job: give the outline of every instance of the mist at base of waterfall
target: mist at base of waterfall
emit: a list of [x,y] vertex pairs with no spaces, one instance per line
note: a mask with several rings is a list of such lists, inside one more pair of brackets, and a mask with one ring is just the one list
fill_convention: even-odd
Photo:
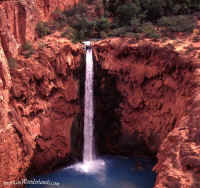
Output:
[[[152,172],[152,170],[154,163],[153,161],[145,159],[131,159],[123,157],[109,156],[99,159],[101,160],[92,161],[88,163],[79,163],[75,165],[56,171],[52,173],[34,178],[35,180],[52,182],[48,185],[37,184],[31,185],[27,185],[27,188],[88,188],[153,188],[156,176],[156,174]],[[57,184],[58,185],[52,185],[52,184]]]
[[85,161],[87,162],[78,163],[67,168],[69,169],[70,169],[70,168],[80,172],[81,173],[93,174],[97,173],[95,174],[101,173],[102,170],[103,172],[105,168],[105,164],[104,160],[96,159],[97,160]]

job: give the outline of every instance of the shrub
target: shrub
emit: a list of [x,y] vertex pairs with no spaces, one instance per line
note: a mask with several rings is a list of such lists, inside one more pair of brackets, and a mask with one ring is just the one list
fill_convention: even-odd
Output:
[[192,32],[196,25],[194,18],[190,17],[192,16],[178,15],[180,16],[163,17],[159,20],[158,21],[158,25],[162,27],[164,27],[170,31],[173,32]]
[[155,27],[152,23],[148,22],[149,23],[146,23],[141,26],[141,30],[144,34],[145,36],[150,38],[157,39],[160,37],[160,34],[156,32]]
[[76,3],[72,9],[64,10],[64,12],[63,12],[66,17],[68,17],[78,15],[82,15],[86,13],[86,8],[87,7],[83,6],[80,2],[77,6]]
[[65,15],[60,9],[56,8],[56,9],[52,14],[53,20],[57,23],[55,24],[56,28],[56,29],[60,29],[64,27],[67,23],[67,17]]
[[103,0],[103,3],[105,11],[107,11],[111,13],[109,14],[116,15],[116,11],[119,6],[122,5],[121,1],[119,0]]
[[64,30],[66,31],[62,32],[61,37],[65,37],[72,40],[73,38],[73,34],[75,31],[72,27],[68,26],[70,27],[66,27],[68,28]]
[[126,22],[126,24],[130,24],[131,19],[137,15],[138,15],[140,11],[140,7],[138,6],[134,3],[125,3],[127,4],[123,4],[117,8],[116,13],[117,13],[120,25],[124,25]]
[[77,43],[75,42],[79,42],[86,39],[85,32],[82,30],[77,31],[79,30],[75,30],[72,36],[73,36],[72,41],[72,42]]
[[41,41],[41,42],[38,43],[38,50],[42,50],[45,46],[45,43]]
[[26,41],[22,46],[22,54],[25,58],[29,58],[32,54],[34,54],[35,51],[33,47],[30,43],[31,42]]
[[100,33],[100,38],[104,38],[103,39],[108,37],[108,34],[106,32],[102,31]]
[[[139,16],[143,15],[142,16],[146,21],[150,21],[156,23],[157,20],[164,16],[174,15],[189,14],[200,11],[200,0],[133,0],[128,2],[130,3],[124,3],[124,0],[103,0],[103,4],[106,11],[109,11],[111,15],[117,16],[119,15],[121,19],[127,21],[126,18],[128,18],[128,19],[136,14],[138,18],[142,18]],[[129,4],[129,6],[126,5]]]
[[26,41],[22,46],[22,50],[25,51],[32,50],[33,48],[31,44],[29,43],[31,42]]
[[80,18],[80,19],[76,21],[76,22],[73,26],[73,41],[76,42],[84,40],[88,40],[90,38],[94,37],[94,22],[90,21],[88,21],[88,20],[84,18]]
[[190,0],[184,1],[180,0],[176,1],[178,0],[171,0],[171,7],[173,14],[179,15],[182,14],[190,14],[192,13],[200,10],[200,1],[198,0]]
[[130,32],[128,32],[124,34],[125,37],[134,38],[138,39],[139,35],[136,33]]
[[[108,35],[106,34],[110,28],[111,25],[108,19],[104,17],[91,21],[90,21],[86,18],[76,15],[74,18],[73,23],[72,21],[71,26],[73,29],[73,37],[75,42],[83,40],[86,40],[90,38],[94,38],[99,37],[104,38]],[[69,35],[69,33],[67,32],[65,32],[61,35],[64,36]]]
[[15,58],[11,57],[9,57],[8,60],[8,65],[10,69],[11,70],[19,68],[18,67],[17,60]]
[[38,22],[38,24],[36,26],[36,30],[38,37],[42,38],[43,37],[47,35],[51,34],[51,32],[50,28],[47,23],[43,22]]
[[131,26],[133,31],[137,33],[142,31],[141,30],[140,27],[141,29],[141,24],[140,19],[136,18],[133,18],[131,21]]
[[107,18],[103,17],[101,19],[97,19],[94,24],[95,24],[95,30],[98,32],[104,31],[108,31],[108,30],[111,26],[111,24]]
[[143,12],[145,12],[145,19],[149,21],[153,22],[165,14],[166,1],[160,0],[141,0],[141,7],[143,8]]
[[92,32],[93,28],[94,30],[95,24],[93,21],[89,21],[88,19],[83,17],[77,16],[76,19],[72,25],[72,27],[78,31],[83,30],[81,31],[88,32]]
[[110,31],[108,35],[111,37],[119,37],[123,36],[128,32],[130,32],[130,27],[125,26],[123,27],[117,28]]
[[187,53],[185,54],[187,54],[195,50],[194,46],[192,44],[188,46],[187,47],[187,48],[185,52]]

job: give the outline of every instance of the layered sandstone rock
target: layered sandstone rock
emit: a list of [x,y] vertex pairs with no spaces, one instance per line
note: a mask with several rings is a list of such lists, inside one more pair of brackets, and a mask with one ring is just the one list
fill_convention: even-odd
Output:
[[194,79],[196,83],[195,89],[189,91],[192,93],[193,98],[187,105],[187,111],[183,117],[178,122],[176,127],[169,133],[162,143],[159,149],[158,156],[158,162],[154,168],[154,169],[158,174],[156,182],[156,188],[165,187],[177,187],[196,188],[200,187],[200,134],[199,115],[200,111],[199,106],[199,67],[198,65],[194,73],[195,77]]
[[10,90],[12,86],[10,73],[7,60],[0,42],[0,169],[1,167],[0,176],[0,187],[14,187],[9,183],[14,180],[16,181],[24,177],[25,169],[28,169],[30,157],[27,155],[27,149],[28,145],[27,141],[25,144],[25,136],[18,132],[17,126],[13,124],[9,116],[12,107],[9,104]]
[[157,153],[158,162],[154,169],[158,174],[155,186],[157,188],[168,187],[172,188],[179,187],[191,187],[195,188],[199,187],[199,172],[200,168],[199,163],[200,158],[199,145],[198,101],[193,101],[198,95],[194,92],[197,87],[196,80],[198,74],[194,72],[198,70],[194,64],[190,59],[185,59],[175,52],[166,48],[162,48],[144,42],[135,44],[134,40],[118,39],[99,41],[94,44],[94,52],[96,63],[96,91],[95,95],[96,101],[96,130],[97,146],[100,153],[105,153],[120,154],[130,156],[137,154],[148,156],[155,156]]
[[[168,187],[199,187],[198,181],[200,170],[199,162],[200,158],[199,143],[199,124],[198,89],[196,85],[198,81],[198,69],[194,68],[192,61],[183,58],[173,51],[166,48],[160,48],[150,43],[144,45],[131,40],[112,39],[94,43],[94,48],[95,69],[95,132],[97,148],[100,153],[119,154],[131,156],[138,154],[155,157],[157,153],[158,162],[154,169],[158,173],[155,188]],[[31,58],[26,59],[18,56],[18,49],[25,40],[33,41],[35,38],[34,27],[38,20],[46,20],[54,10],[55,6],[51,6],[56,2],[61,9],[69,5],[66,1],[33,1],[29,3],[25,1],[0,1],[0,8],[0,36],[1,40],[0,55],[1,67],[0,71],[1,129],[0,152],[1,166],[0,181],[15,181],[31,175],[51,170],[65,163],[69,164],[72,160],[81,159],[82,141],[82,114],[84,70],[83,55],[84,53],[80,45],[73,45],[67,40],[60,38],[48,37],[34,45],[36,52]],[[7,61],[12,56],[17,58],[9,66]]]
[[49,19],[51,15],[55,10],[57,8],[61,10],[66,9],[71,7],[75,4],[79,2],[78,0],[65,1],[61,0],[30,0],[32,1],[26,0],[4,0],[0,2],[0,37],[7,57],[12,56],[18,56],[18,51],[21,45],[26,41],[33,42],[37,37],[35,31],[36,24],[40,21],[45,21]]
[[[46,45],[37,50],[32,58],[26,59],[22,57],[18,57],[8,69],[3,70],[8,67],[7,61],[4,63],[1,76],[2,80],[2,87],[7,88],[0,91],[6,93],[1,107],[2,111],[1,118],[1,133],[0,147],[1,169],[0,180],[1,184],[4,182],[16,181],[25,177],[54,169],[61,165],[72,162],[72,160],[80,160],[82,147],[82,125],[80,124],[81,114],[81,87],[84,69],[82,48],[78,45],[73,45],[67,40],[58,40],[52,37],[42,42]],[[12,85],[10,78],[11,73]],[[6,83],[4,85],[4,78]]]

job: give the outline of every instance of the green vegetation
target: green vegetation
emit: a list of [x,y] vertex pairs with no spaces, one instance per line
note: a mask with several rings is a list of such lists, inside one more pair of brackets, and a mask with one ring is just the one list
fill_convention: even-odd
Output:
[[[168,34],[175,32],[192,32],[196,26],[196,21],[191,14],[200,11],[200,0],[132,0],[124,2],[124,0],[104,0],[97,2],[93,0],[86,0],[88,4],[93,6],[96,16],[93,16],[88,13],[87,4],[79,4],[68,10],[61,11],[57,8],[52,15],[52,21],[47,23],[41,22],[37,23],[36,31],[39,37],[41,37],[50,34],[56,30],[62,30],[61,37],[66,37],[75,42],[86,40],[90,38],[102,38],[118,36],[133,37],[139,38],[139,36],[145,36],[153,39],[157,39]],[[102,12],[103,8],[104,15]]]
[[106,38],[107,36],[107,34],[106,34],[109,30],[111,26],[111,24],[107,18],[103,17],[94,19],[91,21],[90,22],[87,18],[79,16],[80,15],[76,15],[72,18],[74,19],[73,22],[70,22],[71,27],[67,27],[66,31],[62,33],[61,37],[70,37],[73,42],[76,42],[89,39],[90,38]]
[[165,17],[165,16],[158,20],[158,25],[162,27],[164,27],[168,30],[172,32],[192,32],[194,30],[195,26],[195,21],[193,17],[192,16],[188,16],[180,15],[179,16],[175,16]]
[[41,38],[49,34],[51,34],[51,32],[50,28],[47,23],[43,22],[39,22],[36,27],[36,31],[39,38]]
[[[118,15],[119,11],[119,9],[124,9],[124,11],[126,10],[126,13],[122,13],[127,15],[127,11],[129,15],[129,16],[133,16],[127,10],[134,10],[135,14],[135,16],[142,18],[147,21],[155,22],[163,16],[178,15],[190,14],[195,12],[200,11],[200,0],[164,0],[166,1],[160,0],[133,0],[126,3],[125,4],[123,0],[103,0],[104,5],[105,9],[109,11],[110,13],[111,14],[116,16],[121,17],[121,15]],[[127,7],[125,10],[123,7]]]
[[17,68],[17,60],[15,58],[11,57],[9,57],[8,60],[8,65],[11,71],[12,70],[13,70]]
[[141,28],[143,34],[144,32],[145,37],[152,38],[152,39],[156,39],[160,38],[160,34],[156,32],[155,27],[150,21],[149,23],[145,23]]
[[138,4],[132,3],[125,3],[127,4],[123,4],[116,9],[117,20],[119,25],[122,26],[125,24],[130,25],[132,19],[135,18],[136,18],[136,15],[137,17],[140,11],[140,7],[136,5]]
[[132,32],[137,33],[143,33],[147,37],[154,38],[158,38],[161,36],[155,31],[155,27],[160,27],[171,32],[192,32],[196,25],[196,21],[191,14],[195,12],[200,11],[200,0],[164,0],[166,1],[160,0],[133,0],[126,3],[122,0],[104,0],[103,2],[106,10],[109,14],[115,18],[116,24],[120,28],[126,25],[132,28]]
[[32,56],[32,53],[33,55],[35,51],[33,47],[30,42],[26,41],[22,46],[22,55],[26,58],[28,58]]

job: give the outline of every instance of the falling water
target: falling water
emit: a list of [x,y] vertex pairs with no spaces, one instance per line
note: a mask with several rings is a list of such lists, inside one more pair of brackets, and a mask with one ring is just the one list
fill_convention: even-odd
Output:
[[83,161],[84,163],[90,161],[92,161],[94,158],[93,143],[94,145],[93,138],[93,119],[94,115],[93,102],[93,65],[92,50],[90,47],[90,42],[85,42],[86,48],[86,70],[85,89],[84,108],[84,146]]
[[85,87],[84,108],[84,142],[83,159],[83,163],[79,163],[68,168],[74,168],[78,171],[85,173],[97,174],[98,173],[104,174],[103,171],[105,168],[105,163],[104,161],[100,159],[96,159],[95,154],[94,142],[93,129],[94,109],[93,102],[93,65],[92,50],[91,46],[90,41],[86,41],[88,42],[84,42],[84,43],[86,47],[86,72]]

